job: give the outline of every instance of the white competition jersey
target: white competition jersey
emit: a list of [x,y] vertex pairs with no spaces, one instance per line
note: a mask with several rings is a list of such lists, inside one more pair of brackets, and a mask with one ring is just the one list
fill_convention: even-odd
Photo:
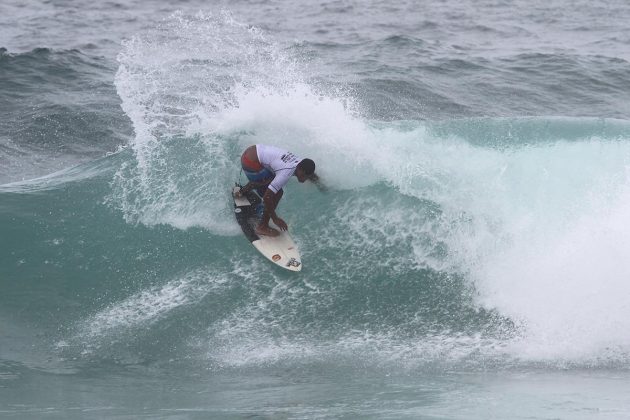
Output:
[[256,148],[258,159],[262,166],[274,173],[275,177],[268,187],[271,190],[276,193],[283,188],[294,173],[298,164],[302,159],[290,152],[273,146],[258,144],[257,143]]

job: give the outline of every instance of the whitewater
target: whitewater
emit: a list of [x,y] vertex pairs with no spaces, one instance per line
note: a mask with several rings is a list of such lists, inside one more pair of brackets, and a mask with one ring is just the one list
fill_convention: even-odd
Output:
[[[195,1],[172,5],[160,2],[38,4],[10,2],[0,7],[0,264],[0,415],[19,418],[244,418],[624,418],[630,415],[630,222],[630,107],[630,71],[626,27],[630,9],[624,2],[533,2],[430,3],[286,2],[241,2],[211,6]],[[249,144],[273,144],[314,160],[327,192],[290,180],[279,209],[302,253],[303,269],[298,275],[274,267],[253,249],[234,220],[228,191],[241,176],[238,157]]]

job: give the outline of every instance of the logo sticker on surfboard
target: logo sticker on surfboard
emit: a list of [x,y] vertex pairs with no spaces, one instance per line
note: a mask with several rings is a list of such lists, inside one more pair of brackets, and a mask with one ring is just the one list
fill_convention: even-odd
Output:
[[275,262],[279,261],[281,258],[282,257],[278,254],[276,254],[272,256],[272,260]]
[[298,267],[302,264],[294,258],[291,258],[287,264],[285,265],[288,267]]

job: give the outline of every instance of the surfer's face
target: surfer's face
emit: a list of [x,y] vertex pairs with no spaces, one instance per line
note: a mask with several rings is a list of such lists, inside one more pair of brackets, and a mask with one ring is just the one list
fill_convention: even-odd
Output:
[[297,170],[296,168],[295,174],[298,179],[298,180],[300,183],[304,183],[307,179],[308,181],[309,176],[304,173],[302,169],[298,168]]

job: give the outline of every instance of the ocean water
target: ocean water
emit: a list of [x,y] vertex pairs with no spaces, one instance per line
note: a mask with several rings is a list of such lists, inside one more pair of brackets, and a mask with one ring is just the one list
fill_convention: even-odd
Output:
[[[615,419],[630,418],[630,34],[630,4],[624,1],[319,1],[106,1],[1,1],[0,6],[0,418],[168,418]],[[327,192],[291,180],[279,209],[301,250],[304,266],[299,275],[273,267],[253,249],[237,227],[229,200],[229,188],[239,177],[239,156],[246,145],[273,143],[315,160]]]

